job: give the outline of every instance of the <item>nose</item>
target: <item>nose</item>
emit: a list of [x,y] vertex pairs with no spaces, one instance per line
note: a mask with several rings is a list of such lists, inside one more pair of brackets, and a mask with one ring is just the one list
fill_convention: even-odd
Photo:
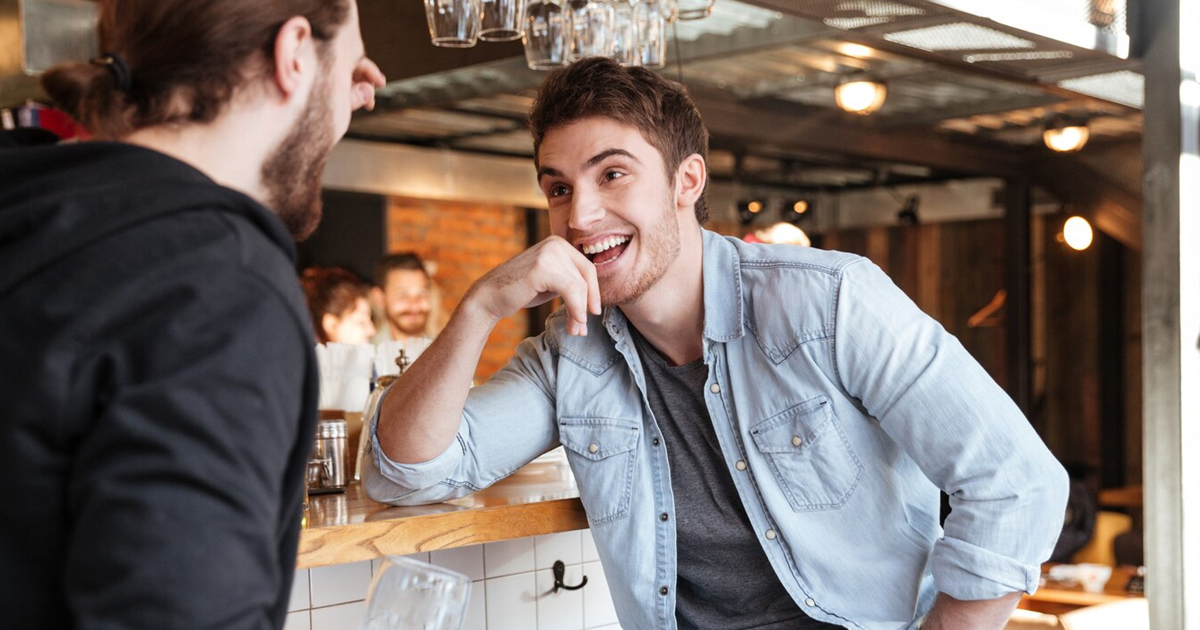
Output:
[[577,231],[585,232],[605,215],[604,207],[601,196],[595,191],[577,188],[572,194],[570,213],[568,219],[568,227]]

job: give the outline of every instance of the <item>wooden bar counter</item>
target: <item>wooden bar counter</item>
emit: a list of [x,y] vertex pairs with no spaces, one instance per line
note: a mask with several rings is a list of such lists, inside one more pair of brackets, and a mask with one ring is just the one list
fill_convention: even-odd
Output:
[[565,462],[534,462],[487,489],[439,504],[409,507],[394,507],[367,499],[358,483],[351,484],[344,494],[310,496],[309,510],[300,536],[297,568],[308,568],[368,560],[388,555],[401,555],[588,528],[588,524],[574,481]]

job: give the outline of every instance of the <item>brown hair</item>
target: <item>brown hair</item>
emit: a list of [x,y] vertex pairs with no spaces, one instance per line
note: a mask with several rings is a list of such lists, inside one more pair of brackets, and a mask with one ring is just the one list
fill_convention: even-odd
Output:
[[[553,71],[543,82],[530,113],[530,126],[534,141],[535,161],[541,143],[549,129],[591,117],[604,117],[635,127],[662,155],[669,180],[673,182],[676,169],[689,155],[698,154],[708,163],[708,134],[695,105],[682,84],[666,79],[652,71],[639,67],[624,68],[609,58],[594,57],[584,59],[564,68]],[[695,214],[699,223],[704,224],[709,218],[703,191],[695,204]]]
[[388,275],[393,271],[402,270],[420,271],[428,278],[429,274],[420,257],[414,252],[402,252],[386,256],[376,265],[374,278],[376,286],[383,288],[386,283]]
[[321,324],[324,315],[329,314],[340,317],[353,309],[358,299],[368,299],[370,285],[351,272],[337,267],[314,267],[303,270],[300,281],[305,294],[317,341],[321,343],[328,343],[329,339]]
[[268,62],[273,61],[275,37],[285,22],[298,15],[308,20],[322,56],[327,55],[327,45],[350,14],[349,0],[100,0],[100,48],[120,56],[128,67],[131,80],[127,91],[120,90],[115,74],[101,64],[71,63],[54,67],[42,75],[41,84],[57,105],[99,138],[119,138],[137,129],[171,123],[204,123],[214,121],[240,86],[269,72]]

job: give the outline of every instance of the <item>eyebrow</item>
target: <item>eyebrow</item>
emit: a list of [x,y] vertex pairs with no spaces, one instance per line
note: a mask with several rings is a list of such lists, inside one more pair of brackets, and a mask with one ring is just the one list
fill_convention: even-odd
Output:
[[[584,168],[591,168],[613,156],[621,156],[626,157],[641,165],[641,161],[632,154],[624,149],[614,148],[609,148],[595,155],[587,160],[584,164]],[[539,182],[544,176],[560,176],[561,174],[558,170],[551,167],[543,166],[538,169],[538,178]]]

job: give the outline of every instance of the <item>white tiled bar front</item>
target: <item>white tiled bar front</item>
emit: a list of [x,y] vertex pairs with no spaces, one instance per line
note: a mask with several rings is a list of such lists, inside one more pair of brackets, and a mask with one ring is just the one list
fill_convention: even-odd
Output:
[[[411,557],[463,573],[471,579],[472,587],[463,630],[616,630],[619,626],[590,531],[581,530],[415,554]],[[297,570],[285,630],[356,630],[364,608],[364,600],[373,573],[382,560],[376,560]],[[588,576],[588,584],[580,590],[551,593],[553,582],[552,566],[558,559],[566,565],[565,583],[572,586]]]

